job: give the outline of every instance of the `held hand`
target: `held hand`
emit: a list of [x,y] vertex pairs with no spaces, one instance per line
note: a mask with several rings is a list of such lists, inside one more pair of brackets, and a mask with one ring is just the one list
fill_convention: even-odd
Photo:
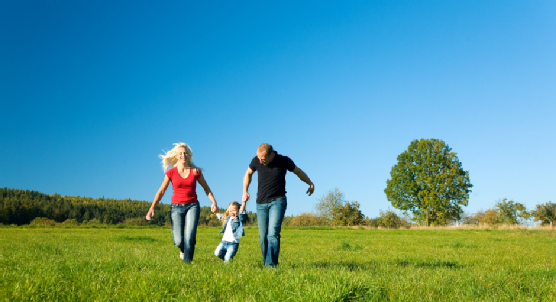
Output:
[[248,192],[244,192],[242,198],[242,203],[245,204],[247,200],[248,201],[250,197],[250,196]]
[[146,215],[146,220],[151,220],[152,216],[154,216],[154,209],[150,208],[147,214]]
[[216,204],[212,204],[211,209],[212,212],[216,214],[219,213],[219,209],[217,205]]
[[306,193],[310,196],[313,194],[314,190],[314,184],[311,184],[309,188]]

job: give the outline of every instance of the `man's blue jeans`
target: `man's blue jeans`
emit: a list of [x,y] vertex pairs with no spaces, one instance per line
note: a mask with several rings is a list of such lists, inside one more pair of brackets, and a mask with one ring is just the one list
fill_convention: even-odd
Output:
[[264,264],[266,266],[274,266],[278,265],[278,260],[280,248],[280,238],[281,226],[287,206],[287,200],[285,196],[276,198],[265,204],[257,204],[257,218],[259,233],[259,237]]
[[187,263],[191,262],[193,258],[196,241],[196,236],[197,226],[200,215],[200,207],[198,202],[187,204],[171,204],[171,218],[173,238],[175,246],[179,248],[184,254],[184,262]]
[[237,252],[239,247],[239,243],[234,243],[230,242],[222,241],[218,246],[215,251],[214,254],[224,261],[226,263],[230,261],[234,257]]

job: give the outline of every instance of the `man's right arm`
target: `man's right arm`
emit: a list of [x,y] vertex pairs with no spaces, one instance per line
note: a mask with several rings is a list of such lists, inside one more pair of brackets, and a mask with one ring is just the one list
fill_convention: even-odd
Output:
[[250,196],[248,192],[248,189],[252,179],[252,176],[254,172],[250,167],[248,167],[243,180],[243,189],[242,204],[240,210],[241,212],[245,210],[246,204],[247,200],[248,201]]

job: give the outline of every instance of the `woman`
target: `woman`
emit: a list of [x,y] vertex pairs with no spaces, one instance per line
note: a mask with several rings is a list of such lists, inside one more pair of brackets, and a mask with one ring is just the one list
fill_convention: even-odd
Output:
[[171,201],[171,218],[173,238],[175,246],[180,249],[180,257],[186,263],[192,262],[193,258],[196,241],[196,233],[200,212],[200,208],[196,192],[196,181],[202,186],[205,192],[212,203],[211,211],[217,214],[218,210],[216,201],[199,168],[194,165],[192,161],[193,155],[189,146],[184,143],[174,143],[175,147],[164,155],[158,155],[162,160],[163,169],[165,170],[170,166],[162,183],[146,216],[146,220],[150,220],[154,214],[154,210],[166,191],[170,182],[172,182],[174,192]]

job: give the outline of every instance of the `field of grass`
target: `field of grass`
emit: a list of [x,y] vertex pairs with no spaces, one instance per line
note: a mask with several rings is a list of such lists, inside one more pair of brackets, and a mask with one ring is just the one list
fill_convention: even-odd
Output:
[[85,229],[2,227],[0,231],[2,282],[2,300],[7,301],[303,301],[556,301],[556,233],[545,230],[393,230],[283,228],[280,266],[276,269],[262,268],[257,227],[247,227],[237,255],[232,263],[225,265],[212,253],[220,241],[217,228],[199,228],[194,262],[186,266],[178,257],[179,251],[173,246],[170,228],[98,229]]

